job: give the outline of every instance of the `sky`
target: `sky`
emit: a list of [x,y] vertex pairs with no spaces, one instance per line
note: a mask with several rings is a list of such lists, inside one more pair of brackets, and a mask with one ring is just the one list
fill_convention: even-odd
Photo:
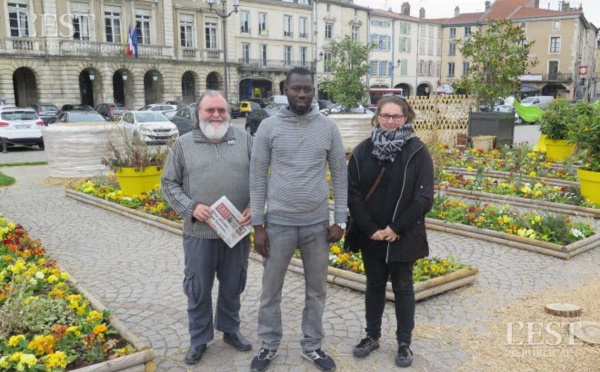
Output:
[[[420,7],[425,8],[427,18],[449,18],[454,16],[454,7],[459,6],[461,13],[484,12],[485,0],[353,0],[355,4],[372,8],[387,9],[391,7],[393,11],[400,13],[401,4],[406,1],[410,2],[411,8],[411,16],[418,17]],[[600,0],[570,0],[571,7],[577,7],[581,4],[586,18],[589,22],[593,23],[596,27],[600,27]],[[559,0],[540,0],[540,8],[548,9],[549,5],[551,10],[558,10],[558,6]]]

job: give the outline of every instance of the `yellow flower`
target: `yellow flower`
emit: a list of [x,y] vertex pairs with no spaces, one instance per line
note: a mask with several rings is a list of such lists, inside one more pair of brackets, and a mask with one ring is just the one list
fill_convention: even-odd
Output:
[[60,278],[64,280],[66,280],[70,277],[69,276],[66,272],[61,272],[60,274]]
[[86,311],[86,307],[87,306],[83,305],[79,307],[78,306],[76,313],[77,315],[81,316],[85,315]]
[[37,364],[37,358],[32,354],[22,354],[18,363],[17,368],[18,371],[24,371],[26,367],[30,368]]
[[87,317],[87,320],[89,323],[93,323],[99,320],[102,320],[103,318],[102,313],[99,312],[95,310],[91,310]]
[[16,352],[9,357],[9,361],[14,362],[19,361],[21,357],[24,354],[21,352]]
[[336,254],[336,255],[342,252],[341,251],[341,250],[339,246],[335,245],[334,244],[331,248],[331,253]]
[[529,176],[534,177],[538,174],[534,171],[531,171],[529,174]]
[[98,324],[100,325],[96,325],[93,329],[93,333],[97,335],[103,333],[105,333],[107,330],[107,326],[103,324]]
[[50,370],[54,368],[66,368],[67,364],[67,357],[65,353],[61,351],[57,351],[57,352],[47,355],[44,359],[44,365],[46,366],[47,370]]
[[51,353],[54,349],[55,341],[54,337],[50,335],[45,336],[35,336],[33,340],[29,344],[27,347],[28,349],[33,351],[34,353],[39,355]]
[[45,258],[41,258],[38,260],[38,264],[43,266],[46,265],[46,261],[47,262]]
[[20,334],[20,335],[11,336],[9,339],[8,344],[8,346],[15,347],[19,345],[20,340],[24,340],[26,339],[24,335]]
[[49,284],[50,283],[53,283],[57,281],[58,281],[58,277],[55,275],[50,275],[47,280]]
[[8,366],[8,357],[6,356],[4,356],[0,358],[0,368],[6,369]]
[[74,334],[78,336],[81,332],[80,331],[79,326],[71,326],[66,329],[66,332],[69,332]]
[[473,170],[472,166],[468,166],[467,169],[468,172],[472,172]]

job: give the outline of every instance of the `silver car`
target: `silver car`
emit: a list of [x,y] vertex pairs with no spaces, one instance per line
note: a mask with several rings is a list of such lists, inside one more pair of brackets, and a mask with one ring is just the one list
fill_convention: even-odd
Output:
[[0,107],[0,146],[7,145],[37,145],[40,149],[44,149],[44,145],[42,129],[45,125],[43,121],[39,116],[36,111],[30,108],[20,108],[3,106],[5,107]]
[[147,111],[129,111],[124,113],[119,124],[130,131],[132,133],[139,135],[142,140],[148,144],[166,144],[170,141],[176,139],[178,136],[178,131],[177,126],[173,123],[163,114],[159,112]]

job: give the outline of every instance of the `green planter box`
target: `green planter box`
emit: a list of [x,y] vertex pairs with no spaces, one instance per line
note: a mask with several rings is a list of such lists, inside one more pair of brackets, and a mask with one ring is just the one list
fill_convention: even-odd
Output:
[[468,131],[468,136],[470,141],[472,137],[481,136],[495,136],[496,140],[495,147],[500,147],[504,145],[512,146],[514,137],[514,113],[496,112],[469,112]]

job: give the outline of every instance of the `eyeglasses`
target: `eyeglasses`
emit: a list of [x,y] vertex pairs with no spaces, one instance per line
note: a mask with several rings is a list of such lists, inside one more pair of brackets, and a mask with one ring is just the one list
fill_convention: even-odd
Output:
[[397,122],[407,117],[406,115],[395,115],[383,114],[379,114],[379,117],[385,122],[389,121],[390,117],[394,122]]

